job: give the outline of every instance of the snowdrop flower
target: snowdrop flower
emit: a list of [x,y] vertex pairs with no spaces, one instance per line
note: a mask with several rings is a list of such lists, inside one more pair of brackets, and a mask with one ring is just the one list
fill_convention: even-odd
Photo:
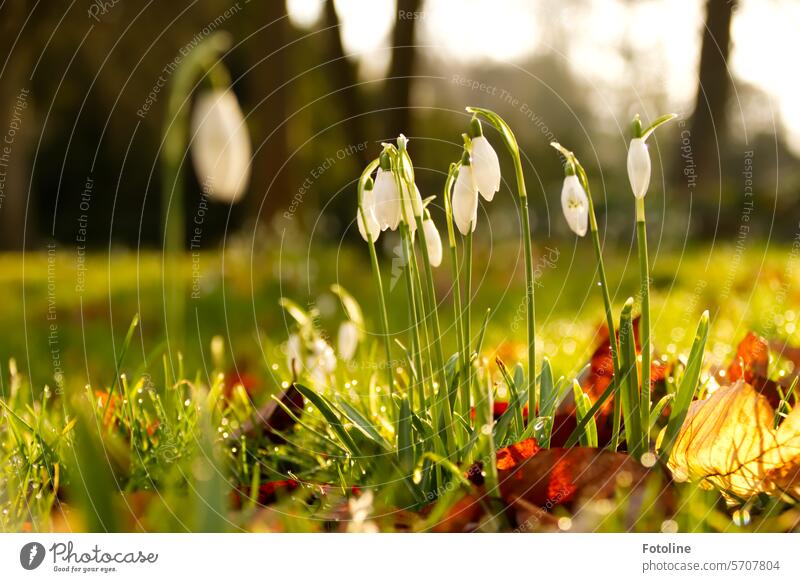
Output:
[[371,491],[367,491],[356,498],[352,498],[348,500],[348,505],[352,521],[348,522],[347,531],[351,533],[376,533],[379,531],[376,524],[368,519],[373,510],[373,502],[374,498]]
[[391,169],[390,158],[385,152],[380,155],[380,166],[377,171],[373,190],[374,194],[374,215],[382,230],[396,230],[401,218],[401,201],[394,174]]
[[647,145],[644,138],[638,137],[631,140],[628,151],[627,164],[628,175],[631,187],[634,195],[637,199],[641,199],[646,195],[649,185],[651,173],[651,162]]
[[234,93],[230,90],[218,89],[201,94],[196,101],[191,122],[191,129],[193,137],[191,152],[194,167],[199,180],[209,194],[218,199],[229,202],[236,202],[244,193],[248,185],[251,170],[250,165],[252,151],[250,139],[242,112]]
[[589,205],[586,193],[577,176],[572,172],[565,177],[562,189],[561,197],[562,209],[567,222],[571,230],[581,237],[585,235],[587,231]]
[[356,324],[349,320],[342,322],[339,328],[337,341],[339,354],[343,360],[348,361],[352,360],[355,355],[358,346],[359,338],[359,330]]
[[429,260],[432,267],[439,267],[442,261],[442,240],[433,220],[429,216],[422,222]]
[[471,139],[471,158],[475,183],[480,193],[486,201],[491,201],[500,187],[501,176],[499,160],[497,153],[483,134],[481,123],[476,117],[470,123],[469,132]]
[[474,232],[477,222],[478,198],[479,194],[475,182],[473,169],[468,158],[465,155],[453,188],[452,199],[452,208],[453,218],[460,233],[465,236],[470,232]]
[[[381,231],[381,226],[375,215],[375,197],[372,180],[369,179],[363,192],[362,197],[363,217],[361,209],[357,209],[357,222],[359,231],[362,237],[365,241],[369,241],[368,232],[371,236],[373,243],[377,240]],[[363,216],[366,216],[366,228],[364,224]]]

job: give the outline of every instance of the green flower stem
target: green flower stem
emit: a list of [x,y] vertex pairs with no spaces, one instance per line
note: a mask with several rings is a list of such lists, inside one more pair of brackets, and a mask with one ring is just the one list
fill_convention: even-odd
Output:
[[636,213],[638,252],[640,271],[641,299],[641,318],[640,322],[641,348],[641,386],[640,411],[645,442],[645,451],[649,445],[649,437],[648,433],[651,395],[651,368],[652,351],[651,344],[650,304],[649,291],[649,263],[647,242],[644,198],[637,198],[636,203]]
[[[367,233],[369,249],[374,281],[379,301],[379,306],[381,314],[381,333],[384,345],[386,361],[386,379],[390,396],[394,394],[391,352],[391,345],[389,334],[388,314],[379,263],[374,240],[368,228]],[[368,224],[363,206],[363,193],[365,185],[371,174],[379,165],[380,160],[376,159],[369,164],[360,177],[358,184],[358,207],[363,225]]]
[[468,112],[482,116],[500,132],[513,159],[518,191],[518,201],[521,217],[523,241],[525,252],[526,292],[525,290],[527,321],[528,358],[528,371],[527,384],[529,417],[529,422],[535,422],[537,406],[536,381],[535,336],[535,320],[534,269],[531,231],[527,195],[521,158],[517,141],[514,134],[506,122],[498,115],[491,110],[473,107],[467,107]]
[[191,95],[198,85],[198,80],[206,76],[209,83],[215,86],[227,86],[229,78],[222,65],[215,66],[221,54],[231,46],[231,37],[227,33],[219,32],[210,36],[198,45],[181,63],[174,75],[169,91],[163,129],[160,157],[161,169],[161,195],[164,257],[164,278],[162,291],[164,295],[165,332],[169,352],[170,327],[174,337],[181,341],[184,330],[186,294],[180,272],[183,266],[182,257],[185,245],[185,227],[183,215],[184,205],[184,181],[182,175],[182,166],[189,138],[189,118]]
[[[443,195],[448,236],[448,243],[453,273],[454,282],[453,286],[455,297],[454,303],[455,321],[460,359],[462,364],[462,374],[466,374],[469,356],[464,331],[462,317],[461,277],[453,219],[451,201],[451,191],[459,170],[460,164],[452,163],[445,183]],[[469,418],[469,388],[463,377],[459,384],[460,388],[459,407],[459,413],[465,421]]]
[[410,324],[412,329],[412,356],[416,370],[412,377],[412,384],[411,391],[416,385],[419,396],[419,405],[421,410],[427,410],[427,405],[424,387],[424,371],[422,359],[422,344],[419,326],[419,316],[417,296],[412,268],[411,256],[413,252],[412,242],[406,223],[401,222],[400,229],[406,263],[405,268],[405,275],[409,307]]
[[471,329],[472,278],[473,234],[471,230],[465,237],[465,249],[464,253],[465,271],[465,295],[462,312],[462,329],[464,330],[465,346],[466,350],[465,355],[463,386],[462,396],[464,400],[461,405],[466,410],[466,415],[465,419],[469,420],[471,416],[470,405],[470,399],[472,380],[472,373],[473,369],[472,362]]
[[[551,146],[564,155],[567,161],[574,169],[587,195],[588,202],[589,226],[597,263],[599,279],[604,306],[611,350],[612,362],[614,368],[611,383],[612,393],[615,399],[613,423],[619,423],[618,419],[621,414],[620,408],[617,404],[619,397],[619,380],[620,368],[619,348],[605,268],[604,264],[597,220],[590,186],[586,172],[574,154],[556,142],[552,142]],[[612,436],[611,449],[616,450],[618,443],[618,429]],[[588,414],[575,430],[579,432],[591,418]],[[568,441],[572,440],[572,435]]]

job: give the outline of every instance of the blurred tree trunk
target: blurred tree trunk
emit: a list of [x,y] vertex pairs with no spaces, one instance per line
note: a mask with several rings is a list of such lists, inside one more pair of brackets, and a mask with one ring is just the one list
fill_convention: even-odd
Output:
[[[0,203],[0,250],[20,250],[23,246],[26,222],[26,205],[31,174],[30,153],[31,138],[35,123],[30,83],[28,76],[35,52],[32,47],[26,46],[32,34],[26,30],[18,39],[17,35],[32,6],[30,2],[11,2],[0,8],[0,61],[0,68],[6,56],[5,68],[0,74],[0,152],[2,158],[0,165],[0,179],[2,183]],[[33,227],[37,222],[30,217],[35,208],[31,204],[28,224]],[[28,232],[28,240],[36,237],[36,232]],[[16,127],[12,136],[12,120]],[[7,138],[13,142],[8,145]]]
[[[287,62],[292,62],[289,45],[291,32],[286,15],[286,2],[273,0],[266,2],[253,2],[248,5],[245,20],[245,35],[254,34],[248,40],[242,53],[245,60],[244,65],[247,72],[241,82],[247,88],[240,93],[248,98],[243,104],[254,146],[251,183],[247,203],[248,215],[263,222],[269,220],[272,216],[285,210],[292,196],[290,188],[290,168],[288,161],[287,119],[289,114],[289,98],[291,86],[286,84],[289,78]],[[250,50],[257,45],[260,50]]]
[[[365,101],[360,90],[356,64],[346,55],[341,36],[341,25],[333,0],[326,0],[324,8],[324,18],[323,22],[326,48],[331,59],[325,66],[331,85],[331,89],[335,94],[340,109],[343,113],[343,126],[348,144],[360,144],[369,139],[365,125],[364,116],[366,112]],[[359,151],[360,165],[364,166],[369,162],[368,151]]]
[[696,166],[697,182],[695,188],[700,200],[708,203],[715,199],[715,189],[721,174],[720,159],[725,158],[721,151],[726,145],[728,125],[727,105],[730,92],[731,82],[728,66],[731,43],[731,21],[738,0],[707,0],[705,25],[703,33],[698,78],[698,86],[694,110],[690,124],[692,155]]
[[390,69],[384,90],[384,105],[391,108],[387,117],[387,124],[385,134],[387,138],[393,137],[401,133],[412,135],[410,103],[412,81],[416,63],[417,53],[414,45],[416,25],[419,16],[420,0],[397,0],[396,20],[392,36],[392,52]]

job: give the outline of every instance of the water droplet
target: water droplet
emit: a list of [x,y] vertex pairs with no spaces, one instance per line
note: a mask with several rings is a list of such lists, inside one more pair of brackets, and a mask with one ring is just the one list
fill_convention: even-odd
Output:
[[677,533],[679,528],[677,522],[669,519],[662,522],[661,527],[661,532],[670,534]]
[[657,461],[657,457],[651,452],[645,452],[641,457],[640,461],[643,466],[647,468],[653,467]]
[[572,520],[568,517],[563,517],[558,519],[558,528],[563,531],[567,531],[571,529],[572,525]]
[[750,512],[746,509],[734,511],[732,518],[733,523],[740,527],[746,526],[750,524],[751,518]]

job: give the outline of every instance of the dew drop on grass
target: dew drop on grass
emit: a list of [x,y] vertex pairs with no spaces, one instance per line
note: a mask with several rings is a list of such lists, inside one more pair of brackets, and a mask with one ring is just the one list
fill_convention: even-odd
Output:
[[571,529],[572,525],[572,520],[568,517],[561,517],[558,521],[558,528],[563,531],[567,531]]
[[678,532],[678,523],[673,520],[669,519],[663,521],[661,525],[661,532],[664,533],[673,534]]
[[656,464],[657,460],[656,456],[651,452],[645,452],[641,457],[640,461],[643,466],[647,468],[653,467]]
[[184,406],[187,407],[189,407],[191,403],[190,399],[187,398],[184,402]]
[[542,420],[540,420],[535,423],[534,428],[537,431],[539,431],[543,429],[544,427],[544,421]]
[[486,424],[481,427],[481,430],[482,434],[487,435],[491,434],[492,430],[492,426],[490,424]]
[[732,518],[733,523],[739,527],[746,526],[750,524],[751,518],[750,512],[746,509],[734,511]]

